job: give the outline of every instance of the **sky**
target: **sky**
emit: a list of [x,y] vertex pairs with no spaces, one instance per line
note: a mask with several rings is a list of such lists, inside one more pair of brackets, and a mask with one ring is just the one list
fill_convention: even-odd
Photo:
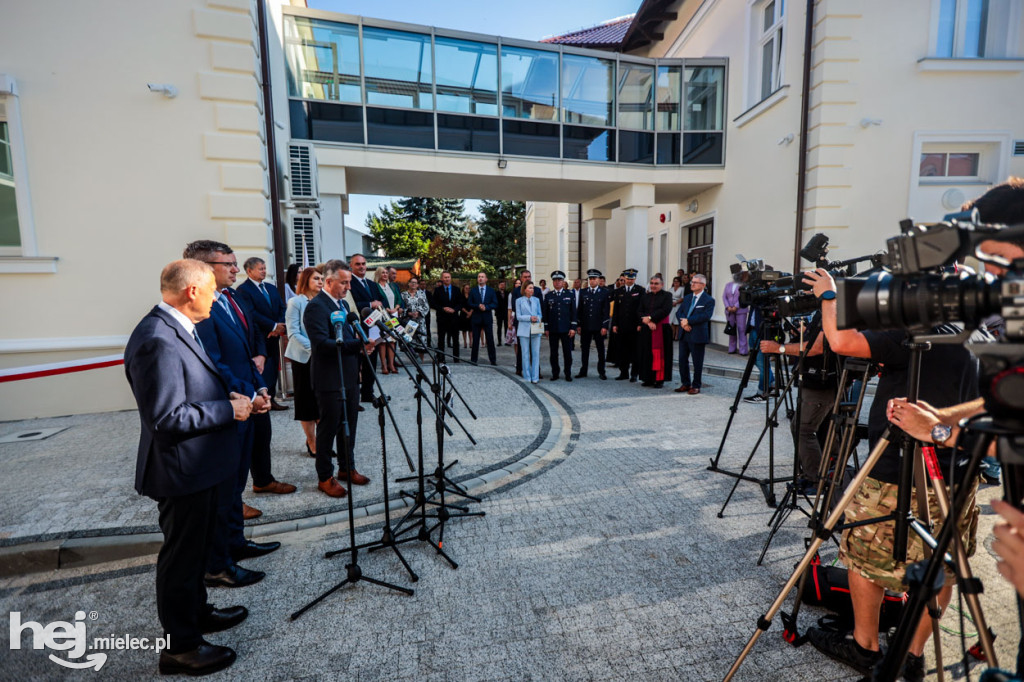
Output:
[[[497,2],[493,0],[307,0],[308,6],[316,9],[417,24],[530,40],[536,40],[592,26],[635,12],[642,0],[571,0],[560,2],[548,0],[516,0],[509,2]],[[350,195],[346,226],[357,227],[364,225],[367,213],[395,197],[371,195]],[[466,201],[467,213],[472,217],[477,216],[479,201]]]

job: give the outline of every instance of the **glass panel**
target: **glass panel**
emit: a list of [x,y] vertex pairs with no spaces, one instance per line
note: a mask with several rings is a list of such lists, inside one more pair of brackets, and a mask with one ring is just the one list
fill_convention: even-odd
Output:
[[654,135],[650,133],[619,131],[619,163],[633,163],[652,164],[654,160]]
[[424,112],[366,108],[368,144],[434,149],[434,139],[433,112]]
[[412,33],[364,27],[363,40],[367,104],[423,109],[433,109],[430,36]]
[[498,154],[499,150],[498,119],[463,116],[447,114],[438,114],[438,148],[447,150],[468,151]]
[[503,47],[501,57],[502,107],[504,117],[509,117],[552,121],[557,120],[558,94],[558,53],[510,47]]
[[647,130],[654,130],[653,109],[653,94],[654,68],[620,62],[620,70],[618,78],[618,127],[623,128],[629,128]]
[[724,69],[720,67],[697,67],[686,69],[686,114],[684,129],[691,130],[722,130],[724,110]]
[[658,133],[657,138],[657,164],[671,164],[678,165],[681,161],[681,136],[677,133]]
[[20,232],[15,195],[14,183],[0,182],[0,247],[21,247]]
[[950,153],[948,159],[947,176],[954,177],[974,177],[978,176],[980,153]]
[[720,165],[723,159],[723,133],[684,133],[683,150],[683,164],[697,164]]
[[941,0],[939,12],[938,31],[936,45],[936,57],[952,57],[955,35],[956,0]]
[[615,131],[603,129],[572,126],[564,126],[564,148],[563,159],[572,160],[615,161]]
[[681,121],[680,115],[681,103],[681,66],[659,66],[658,70],[657,89],[657,130],[679,130]]
[[489,115],[498,116],[497,99],[497,45],[436,37],[435,42],[435,59],[437,90],[437,110]]
[[362,108],[358,106],[313,102],[294,101],[290,101],[290,116],[292,128],[292,138],[363,144]]
[[563,54],[561,87],[563,116],[564,122],[594,125],[614,125],[614,88],[614,61]]
[[555,124],[540,123],[527,121],[505,120],[503,126],[504,154],[509,155],[520,155],[558,158],[560,154],[559,126]]
[[967,6],[965,28],[965,36],[963,58],[980,58],[985,56],[985,49],[989,4],[988,0],[967,0]]
[[303,18],[286,16],[284,26],[289,96],[312,99],[357,102],[361,101],[360,94],[358,28],[354,25]]
[[774,24],[775,6],[775,2],[769,2],[765,7],[763,14],[763,21],[762,32],[766,31]]
[[0,121],[0,175],[5,176],[9,178],[13,178],[12,163],[11,164],[8,123]]
[[761,91],[761,99],[765,98],[773,92],[773,77],[774,39],[770,39],[762,47]]
[[946,154],[936,153],[922,153],[919,171],[919,177],[939,177],[945,175]]

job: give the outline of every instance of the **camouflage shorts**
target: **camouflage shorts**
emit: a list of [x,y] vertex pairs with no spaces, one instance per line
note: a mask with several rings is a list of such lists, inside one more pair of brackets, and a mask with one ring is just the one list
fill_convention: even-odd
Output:
[[[890,521],[847,528],[843,531],[839,557],[846,567],[874,583],[896,592],[906,591],[903,582],[906,564],[893,559],[894,521]],[[846,523],[880,517],[895,512],[897,504],[897,485],[867,478],[846,510]],[[978,484],[976,480],[972,485],[969,505],[957,514],[959,533],[969,556],[974,555],[979,512],[974,500]],[[907,564],[915,563],[924,559],[924,546],[919,536],[911,530],[908,535]],[[938,505],[934,494],[929,488],[928,495],[930,514],[937,534],[941,526],[935,522],[940,518]],[[955,577],[946,566],[947,583]],[[912,501],[912,509],[916,509],[916,496]]]

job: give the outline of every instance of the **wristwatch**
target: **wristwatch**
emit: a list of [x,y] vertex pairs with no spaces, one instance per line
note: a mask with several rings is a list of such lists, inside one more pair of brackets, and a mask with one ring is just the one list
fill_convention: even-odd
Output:
[[785,345],[781,344],[780,343],[778,350],[779,355],[784,355],[786,351],[786,349]]
[[952,427],[944,424],[936,424],[931,430],[930,435],[933,442],[937,445],[942,445],[949,439],[952,434]]
[[817,297],[819,301],[832,300],[836,299],[836,291],[829,290],[824,292],[819,296]]

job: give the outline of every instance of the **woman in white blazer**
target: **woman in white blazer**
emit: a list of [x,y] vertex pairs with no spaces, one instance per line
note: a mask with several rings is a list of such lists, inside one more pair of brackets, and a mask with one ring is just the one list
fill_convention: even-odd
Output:
[[288,338],[285,356],[291,360],[294,389],[294,419],[300,421],[306,438],[307,455],[315,456],[316,439],[315,428],[319,413],[317,402],[311,384],[309,361],[311,354],[311,345],[303,323],[303,315],[309,301],[321,291],[324,282],[323,275],[314,268],[310,267],[300,273],[297,283],[297,295],[288,301],[285,315]]
[[543,331],[537,331],[536,324],[541,322],[542,316],[541,303],[535,294],[536,288],[533,283],[528,283],[522,286],[521,297],[516,300],[515,309],[517,324],[517,334],[522,357],[523,378],[536,385],[539,381],[540,341]]

